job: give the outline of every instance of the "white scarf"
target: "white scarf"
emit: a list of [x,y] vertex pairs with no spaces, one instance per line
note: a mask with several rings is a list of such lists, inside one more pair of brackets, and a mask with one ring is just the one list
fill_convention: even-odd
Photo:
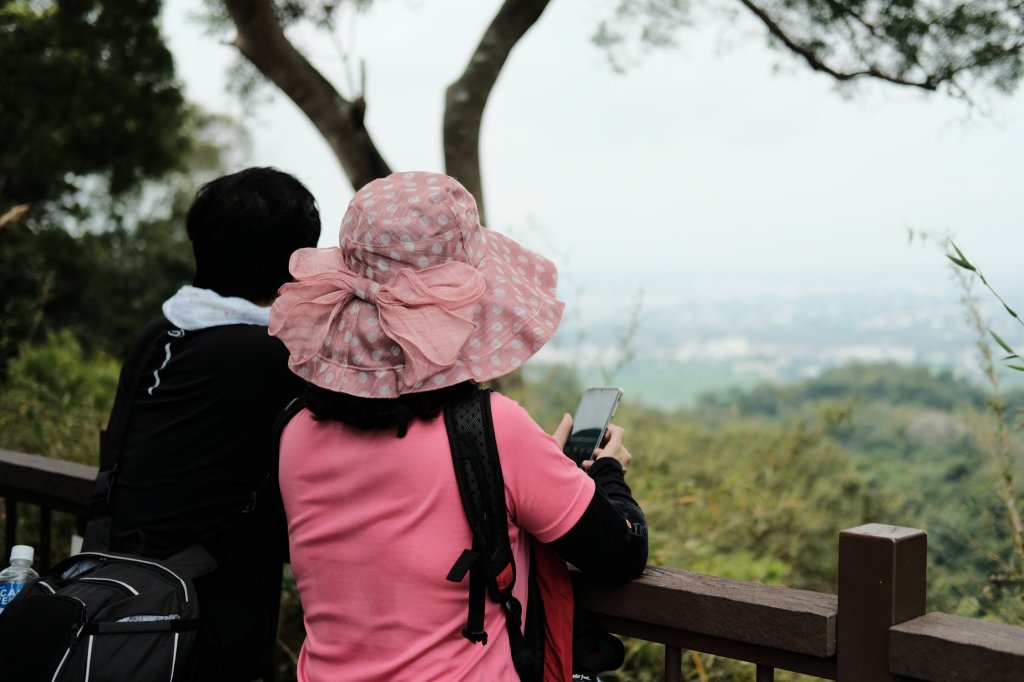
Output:
[[269,307],[261,307],[245,299],[237,297],[224,297],[211,290],[185,285],[162,305],[162,311],[166,318],[177,327],[187,331],[204,329],[212,327],[237,324],[244,324],[265,326],[269,325]]

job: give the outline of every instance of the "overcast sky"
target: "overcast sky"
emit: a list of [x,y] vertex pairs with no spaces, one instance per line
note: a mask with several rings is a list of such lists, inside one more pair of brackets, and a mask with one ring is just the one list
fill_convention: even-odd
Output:
[[[1017,265],[1022,254],[1020,157],[1024,147],[1024,95],[982,97],[992,117],[973,115],[961,101],[868,83],[849,96],[784,53],[769,49],[759,28],[742,13],[733,22],[705,16],[679,34],[680,47],[647,55],[625,75],[615,74],[590,40],[599,11],[612,1],[555,0],[512,54],[491,97],[484,118],[482,155],[490,225],[547,253],[580,283],[599,271],[605,284],[621,280],[631,290],[643,285],[648,294],[698,295],[712,289],[794,287],[806,290],[890,286],[940,287],[948,279],[936,249],[907,243],[906,228],[954,234],[961,246],[1004,291],[1017,287]],[[354,57],[366,61],[368,126],[389,164],[396,170],[443,170],[440,134],[444,88],[458,76],[499,3],[494,0],[378,0],[378,8],[358,19]],[[324,142],[290,101],[278,95],[244,120],[255,135],[252,165],[274,165],[299,176],[318,197],[324,219],[323,244],[336,243],[337,228],[352,191]],[[235,50],[206,35],[189,16],[200,0],[168,0],[163,24],[189,97],[210,109],[242,117],[240,104],[225,92],[226,72]],[[333,45],[302,34],[295,37],[317,65],[350,96]]]

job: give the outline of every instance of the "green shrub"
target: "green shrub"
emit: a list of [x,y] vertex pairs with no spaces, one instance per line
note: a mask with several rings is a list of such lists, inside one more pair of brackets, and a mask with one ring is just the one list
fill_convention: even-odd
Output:
[[7,378],[0,390],[0,445],[6,449],[74,461],[94,465],[98,465],[98,432],[105,425],[113,402],[119,374],[119,362],[108,355],[98,352],[86,353],[71,332],[62,331],[51,334],[41,343],[25,346],[10,365]]

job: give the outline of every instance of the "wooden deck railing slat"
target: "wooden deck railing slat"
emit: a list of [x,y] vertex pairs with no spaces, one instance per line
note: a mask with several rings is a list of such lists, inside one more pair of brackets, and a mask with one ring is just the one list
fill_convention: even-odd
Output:
[[897,674],[941,682],[964,681],[963,670],[970,670],[973,680],[1024,680],[1024,629],[1015,626],[934,612],[895,626],[890,631],[890,670]]
[[[721,657],[745,661],[773,668],[792,671],[827,679],[836,679],[836,657],[824,658],[791,652],[769,646],[761,646],[670,627],[599,614],[595,618],[611,633],[671,646],[690,651],[696,651]],[[591,602],[583,602],[583,606],[589,610]]]
[[577,597],[593,611],[622,619],[672,627],[676,629],[823,658],[833,656],[836,651],[837,597],[833,595],[727,579],[668,568],[650,567],[641,578],[625,585],[612,587],[590,581],[580,574],[575,575]]
[[55,510],[78,513],[87,508],[97,471],[96,467],[29,454],[0,449],[0,496],[6,497],[14,493],[17,500],[37,504],[41,503]]

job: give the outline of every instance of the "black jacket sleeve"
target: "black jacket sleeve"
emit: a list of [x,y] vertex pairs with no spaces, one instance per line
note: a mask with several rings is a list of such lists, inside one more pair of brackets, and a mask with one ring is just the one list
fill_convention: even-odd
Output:
[[595,461],[589,472],[596,484],[595,494],[580,520],[563,536],[550,544],[558,554],[585,574],[605,583],[622,583],[637,577],[645,570],[648,554],[648,534],[646,520],[624,479],[622,467],[615,458],[607,457]]

